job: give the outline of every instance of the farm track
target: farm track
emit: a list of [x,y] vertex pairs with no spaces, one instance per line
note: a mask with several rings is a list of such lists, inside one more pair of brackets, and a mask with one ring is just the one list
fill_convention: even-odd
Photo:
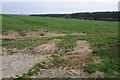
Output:
[[[19,33],[17,32],[13,32],[5,36],[0,35],[0,39],[5,40],[14,40],[27,38],[32,37],[30,38],[37,37],[54,37],[65,36],[68,34],[58,33],[44,32],[23,32]],[[87,35],[84,33],[73,33],[68,35],[74,35],[72,36],[77,35]]]
[[102,77],[102,74],[100,72],[96,72],[96,73],[90,75],[90,74],[84,72],[82,69],[83,68],[89,64],[89,62],[87,58],[89,58],[89,56],[92,51],[90,48],[90,46],[88,42],[87,41],[79,40],[80,41],[76,41],[76,46],[74,47],[72,52],[68,52],[68,55],[67,52],[65,56],[64,54],[64,56],[66,63],[61,65],[57,67],[55,67],[48,69],[41,69],[40,73],[38,73],[38,75],[32,77],[43,78],[51,78],[55,77],[60,78],[69,78],[67,77],[72,78],[89,78]]
[[[21,75],[25,73],[30,69],[36,64],[41,62],[45,60],[48,60],[50,56],[51,55],[55,52],[60,52],[58,48],[57,49],[56,44],[60,42],[60,39],[54,39],[44,44],[37,46],[32,50],[27,49],[19,50],[15,48],[11,49],[9,49],[3,48],[2,54],[0,54],[2,57],[2,73],[4,78],[15,77],[17,76],[15,75]],[[75,78],[89,78],[90,76],[93,77],[101,77],[101,73],[100,75],[99,71],[96,75],[94,72],[94,75],[90,75],[84,72],[82,69],[80,71],[79,69],[84,67],[88,65],[89,63],[89,61],[87,59],[92,51],[88,42],[83,40],[79,40],[77,41],[76,42],[76,46],[71,50],[69,52],[65,53],[65,59],[67,63],[62,65],[58,67],[54,67],[49,69],[41,69],[40,74],[38,71],[38,75],[32,76],[31,77],[43,78],[52,77],[50,78],[55,77],[63,78],[68,77]],[[14,38],[15,38],[14,40],[18,39],[18,37],[20,37],[18,33],[10,35]],[[86,35],[84,34],[79,34],[76,33],[72,34],[69,35]],[[38,36],[40,35],[36,35],[36,33],[30,35]],[[61,36],[63,36],[62,34]]]
[[[55,49],[57,49],[55,46],[56,43],[60,41],[58,38],[58,40],[56,39],[53,40],[52,40],[46,44],[41,45],[34,49],[36,50],[34,51],[23,50],[9,49],[3,48],[3,51],[1,55],[2,57],[2,77],[5,78],[16,77],[16,75],[21,75],[26,72],[28,71],[26,70],[28,70],[37,63],[42,61],[43,60],[48,58],[48,56],[52,55],[50,54],[47,54],[49,50],[49,53],[50,53],[51,49],[52,51],[51,53],[54,52]],[[41,49],[42,52],[39,52]],[[38,53],[36,55],[35,52]],[[38,51],[38,52],[37,52],[35,51]]]

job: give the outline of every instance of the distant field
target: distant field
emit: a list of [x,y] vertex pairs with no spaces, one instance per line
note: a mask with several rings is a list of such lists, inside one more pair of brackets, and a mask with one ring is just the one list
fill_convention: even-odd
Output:
[[97,33],[103,33],[101,32],[110,33],[117,33],[118,31],[118,25],[117,27],[118,23],[117,22],[101,21],[84,20],[74,19],[57,18],[42,17],[38,17],[22,16],[17,16],[7,15],[3,15],[3,20],[2,18],[3,24],[3,33],[4,31],[13,30],[17,30],[15,31],[19,30],[32,31],[30,30],[35,31],[41,29],[46,29],[51,31],[55,31],[57,30],[59,32],[69,32],[67,33],[74,32],[79,32],[94,33],[92,34]]
[[[42,33],[49,32],[58,33],[62,34],[66,34],[65,36],[41,37],[28,37],[23,39],[13,40],[3,40],[2,42],[2,46],[6,48],[16,48],[20,49],[27,48],[32,49],[36,46],[40,45],[49,41],[53,39],[58,39],[62,40],[61,42],[57,43],[57,47],[64,50],[65,52],[66,53],[72,49],[76,44],[75,45],[75,41],[80,40],[84,40],[89,42],[92,50],[92,56],[97,56],[103,61],[99,64],[97,64],[91,63],[85,67],[85,72],[89,73],[90,74],[96,71],[98,71],[102,72],[105,78],[110,77],[110,78],[114,77],[118,77],[118,46],[119,48],[118,41],[118,22],[102,21],[87,20],[73,19],[58,18],[42,17],[24,16],[6,15],[2,15],[2,32],[4,36],[9,34],[13,32],[25,32],[23,33],[32,32],[44,32]],[[85,35],[69,35],[73,33],[81,34],[79,33],[87,34]]]

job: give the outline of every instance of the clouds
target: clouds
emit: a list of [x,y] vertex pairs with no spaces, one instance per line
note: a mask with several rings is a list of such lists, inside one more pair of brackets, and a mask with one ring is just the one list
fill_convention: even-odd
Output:
[[38,14],[42,13],[43,15],[43,13],[47,14],[47,13],[49,14],[54,13],[58,14],[56,13],[68,13],[83,12],[87,12],[102,11],[114,11],[118,10],[117,3],[109,2],[99,2],[95,1],[97,2],[3,2],[2,10],[4,10],[1,12],[8,14],[33,14],[33,13]]

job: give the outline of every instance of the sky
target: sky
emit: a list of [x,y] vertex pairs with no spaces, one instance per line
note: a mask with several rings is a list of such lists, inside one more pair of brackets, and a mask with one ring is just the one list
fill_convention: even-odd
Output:
[[89,12],[104,11],[118,11],[118,4],[119,0],[2,0],[2,8],[1,12],[4,14],[64,14],[69,13],[84,12]]

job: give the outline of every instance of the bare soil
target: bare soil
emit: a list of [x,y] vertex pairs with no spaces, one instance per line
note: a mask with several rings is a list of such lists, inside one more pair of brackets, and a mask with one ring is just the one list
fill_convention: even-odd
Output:
[[[11,49],[2,48],[2,54],[1,52],[0,56],[2,56],[2,65],[1,64],[0,66],[2,66],[2,73],[2,77],[7,78],[12,77],[16,77],[16,75],[21,75],[26,72],[33,66],[37,63],[48,59],[52,53],[53,53],[59,49],[56,47],[56,43],[60,42],[60,39],[54,39],[48,42],[48,43],[37,46],[32,50],[27,49],[19,50],[15,48]],[[90,44],[86,41],[82,40],[78,40],[77,42],[76,40],[76,46],[69,52],[65,54],[63,58],[64,58],[65,62],[64,64],[64,62],[59,66],[48,69],[41,69],[40,73],[37,73],[39,74],[31,77],[44,78],[51,78],[55,77],[60,78],[95,78],[102,77],[102,73],[98,72],[98,71],[92,74],[87,74],[89,73],[84,72],[84,68],[89,64],[92,62],[91,58],[90,54],[91,55],[92,50],[90,48]],[[98,64],[100,63],[100,59],[96,58],[98,59],[94,59],[94,63]],[[30,37],[30,34],[32,35],[32,37],[36,35],[37,36],[39,35],[36,33],[32,34],[34,33],[28,33],[28,35],[26,35]],[[15,37],[19,37],[19,34],[16,33],[17,34],[13,36]],[[41,35],[44,36],[46,35]],[[61,35],[56,35],[59,36]]]
[[45,44],[35,47],[34,50],[36,53],[41,54],[43,55],[53,53],[56,49],[57,51],[56,43],[60,42],[60,39],[54,39],[49,42]]
[[[47,32],[11,32],[13,33],[9,33],[8,35],[0,35],[0,39],[5,40],[13,40],[20,39],[28,37],[55,37],[62,36],[66,36],[67,34],[59,33]],[[71,33],[73,34],[68,34],[69,35],[86,35],[86,33]]]
[[71,33],[73,34],[69,34],[72,35],[86,35],[86,33]]
[[49,59],[47,58],[51,55],[50,54],[46,54],[46,52],[50,52],[51,51],[53,52],[56,48],[55,44],[61,40],[57,39],[54,39],[47,43],[39,46],[35,48],[36,53],[39,52],[39,54],[43,54],[45,55],[40,55],[32,53],[34,51],[26,50],[28,49],[21,50],[15,49],[17,48],[9,49],[4,48],[3,47],[2,52],[0,56],[2,57],[2,65],[1,64],[0,66],[2,66],[2,76],[4,78],[16,77],[16,75],[21,75],[26,72],[33,66],[37,63],[44,60],[45,59]]
[[89,57],[89,56],[92,51],[90,48],[90,46],[88,42],[86,41],[78,40],[80,41],[76,41],[76,45],[77,44],[75,48],[74,48],[72,52],[70,52],[64,56],[65,61],[66,62],[60,65],[62,66],[55,67],[48,69],[41,69],[41,71],[38,75],[34,76],[31,77],[46,78],[51,78],[55,77],[60,78],[91,78],[102,77],[102,74],[100,72],[96,72],[92,74],[87,74],[89,73],[84,72],[84,69],[91,61]]
[[80,41],[76,41],[76,47],[73,48],[73,51],[69,52],[67,55],[67,59],[68,63],[66,64],[69,68],[74,69],[72,68],[76,69],[80,69],[82,66],[82,68],[86,66],[89,62],[89,60],[88,60],[90,56],[89,56],[92,51],[90,48],[90,46],[88,42],[87,41],[79,40]]
[[13,32],[9,34],[4,36],[2,36],[1,34],[0,39],[5,40],[14,40],[28,37],[54,37],[63,36],[67,35],[62,33],[58,33],[44,32],[18,32],[20,33],[16,32]]
[[27,54],[17,53],[18,54],[10,55],[6,55],[2,56],[2,77],[5,78],[16,77],[16,75],[21,75],[26,72],[34,65],[37,63],[39,62],[37,61],[41,61],[46,58],[48,57],[46,56],[32,55]]

